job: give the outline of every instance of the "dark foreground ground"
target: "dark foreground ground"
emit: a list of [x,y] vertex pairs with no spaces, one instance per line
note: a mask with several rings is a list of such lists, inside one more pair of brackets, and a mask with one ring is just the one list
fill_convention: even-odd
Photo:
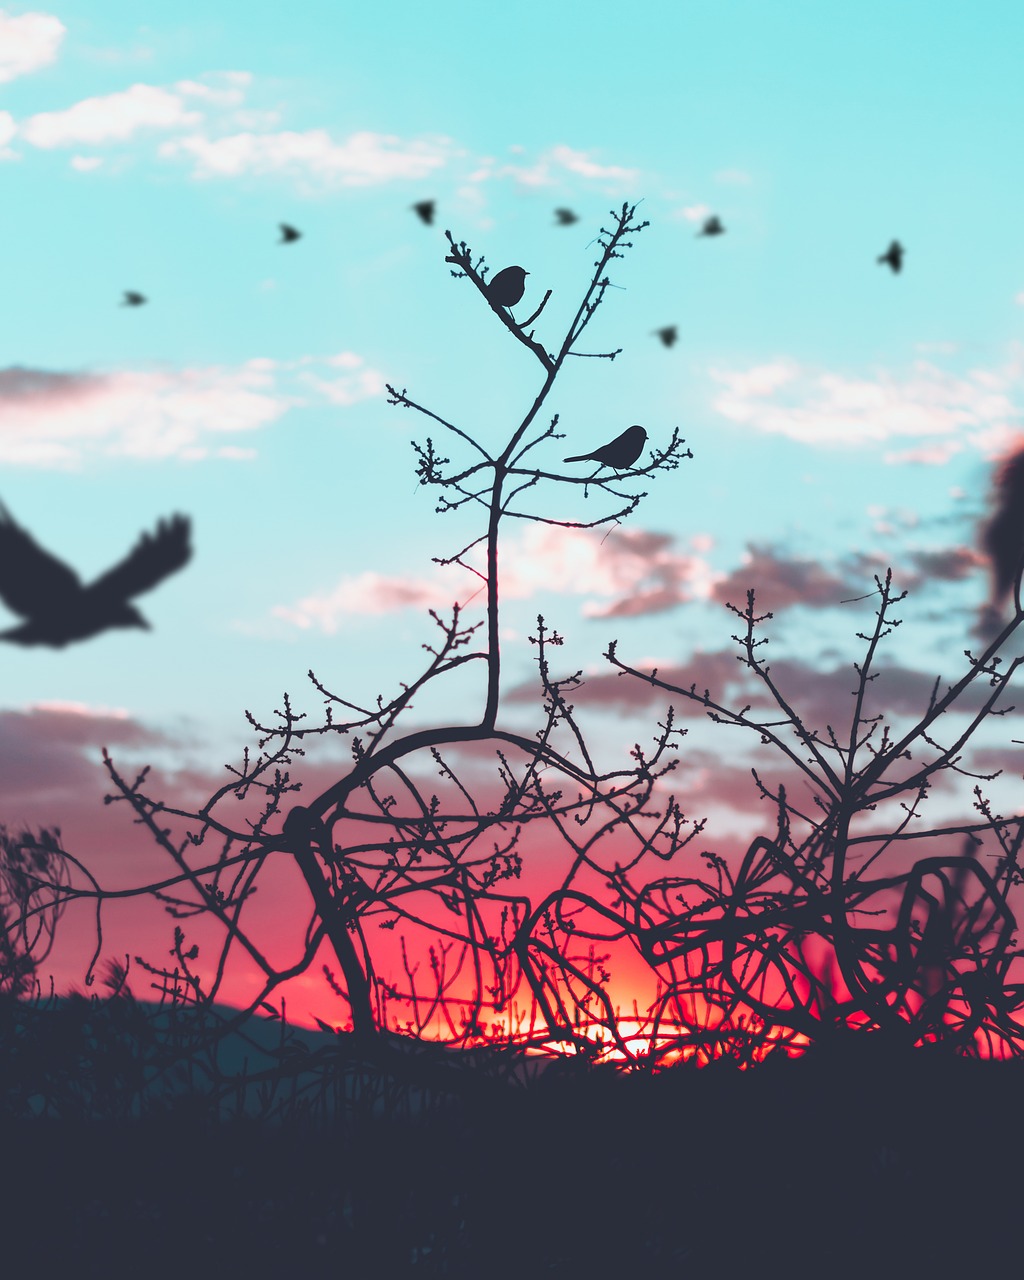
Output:
[[681,1068],[643,1079],[593,1071],[442,1099],[413,1119],[368,1119],[356,1125],[203,1120],[182,1104],[140,1123],[4,1120],[0,1236],[7,1274],[47,1277],[361,1277],[688,1276],[740,1277],[1017,1276],[1024,1274],[1024,1073],[1020,1066],[941,1060],[919,1053],[886,1060],[843,1054],[829,1060],[772,1062],[754,1071]]

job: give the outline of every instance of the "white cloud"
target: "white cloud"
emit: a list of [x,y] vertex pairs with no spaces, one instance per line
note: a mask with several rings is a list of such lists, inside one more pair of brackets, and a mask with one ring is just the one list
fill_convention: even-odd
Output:
[[315,402],[349,406],[383,390],[383,377],[354,357],[359,366],[341,378],[320,377],[308,370],[317,361],[309,357],[281,364],[258,358],[235,368],[211,367],[76,375],[15,368],[0,370],[0,463],[73,468],[92,456],[198,461],[211,456],[242,461],[255,455],[252,446],[223,439],[259,430],[280,418],[290,407]]
[[232,177],[247,173],[264,174],[287,172],[310,175],[346,186],[374,185],[397,179],[420,180],[445,164],[453,148],[449,139],[439,138],[405,141],[395,136],[360,131],[339,142],[322,128],[302,132],[284,131],[273,133],[241,132],[213,139],[197,133],[163,143],[159,153],[166,158],[188,157],[194,163],[193,175],[199,177]]
[[0,9],[0,83],[4,83],[53,63],[66,31],[64,24],[54,16],[37,12],[31,12],[15,16]]
[[[767,434],[779,434],[806,444],[822,446],[853,446],[909,438],[921,441],[912,460],[938,462],[948,460],[949,450],[936,450],[934,446],[952,437],[988,451],[993,439],[1001,438],[1022,415],[1012,395],[1024,390],[1021,360],[1017,355],[1001,369],[975,369],[959,376],[920,360],[901,376],[884,369],[869,377],[806,369],[787,359],[742,370],[711,368],[710,375],[720,387],[712,406],[726,418]],[[894,453],[889,460],[905,460]]]
[[[476,167],[466,180],[470,184],[477,184],[493,179],[511,177],[521,186],[534,188],[562,186],[569,175],[600,184],[603,190],[613,190],[634,184],[639,176],[638,171],[620,166],[602,164],[592,159],[590,153],[577,150],[560,143],[546,150],[531,164],[498,164],[489,156],[476,161]],[[510,152],[517,155],[524,154],[524,148],[517,145],[509,148]]]
[[293,605],[279,605],[272,609],[272,614],[304,630],[315,628],[332,635],[347,617],[361,615],[379,615],[392,613],[404,608],[443,609],[450,607],[453,602],[452,594],[436,582],[406,577],[391,577],[371,572],[365,572],[357,576],[344,579],[326,593],[309,595]]
[[41,113],[30,117],[21,125],[20,133],[30,144],[43,149],[82,144],[94,145],[124,141],[142,129],[168,129],[193,125],[201,119],[198,113],[187,110],[181,96],[159,87],[139,83],[122,92],[82,100],[64,111]]
[[80,156],[76,155],[70,161],[71,167],[77,171],[82,172],[88,172],[94,170],[102,165],[103,161],[101,157],[93,156]]
[[703,223],[705,219],[711,215],[712,209],[704,203],[682,207],[674,212],[673,217],[696,224]]

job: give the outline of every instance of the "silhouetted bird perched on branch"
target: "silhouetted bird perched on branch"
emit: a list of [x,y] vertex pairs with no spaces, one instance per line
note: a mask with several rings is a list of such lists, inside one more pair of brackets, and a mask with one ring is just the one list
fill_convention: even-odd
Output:
[[572,210],[564,207],[555,209],[555,214],[557,221],[557,225],[562,226],[571,225],[579,221],[579,216]]
[[673,346],[677,339],[678,334],[676,325],[662,327],[652,332],[659,337],[663,344],[667,347]]
[[301,238],[302,234],[299,230],[289,224],[279,223],[279,227],[281,232],[281,238],[278,243],[283,244],[291,243]]
[[981,628],[983,634],[993,634],[1001,628],[1001,612],[1014,589],[1024,564],[1024,448],[1003,461],[995,478],[995,511],[983,530],[982,541],[984,549],[991,561],[991,590],[989,602],[982,609]]
[[122,306],[141,306],[147,302],[146,296],[136,291],[124,290]]
[[425,225],[432,225],[434,220],[436,206],[436,202],[431,199],[418,202],[411,206]]
[[525,292],[525,278],[529,273],[519,266],[509,266],[498,272],[486,287],[489,298],[497,305],[511,308],[520,302]]
[[885,264],[889,265],[894,273],[900,273],[905,250],[898,240],[893,240],[890,244],[886,252],[877,258],[878,264]]
[[701,230],[697,233],[698,237],[703,236],[713,236],[720,235],[725,233],[725,229],[720,219],[717,215],[711,215],[705,219]]
[[149,590],[170,574],[182,567],[191,556],[189,519],[179,515],[160,521],[155,534],[144,533],[129,555],[86,588],[73,569],[43,549],[13,519],[0,502],[0,597],[10,610],[28,619],[24,624],[0,634],[0,639],[27,646],[46,645],[59,648],[113,627],[150,627],[128,599]]
[[571,456],[564,459],[566,463],[582,461],[594,461],[617,470],[621,470],[631,467],[641,455],[647,438],[647,432],[643,426],[633,424],[612,441],[588,454]]

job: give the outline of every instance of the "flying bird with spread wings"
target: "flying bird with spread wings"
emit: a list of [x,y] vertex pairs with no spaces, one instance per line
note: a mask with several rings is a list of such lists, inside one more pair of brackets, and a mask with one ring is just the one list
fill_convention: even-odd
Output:
[[718,215],[711,215],[705,218],[701,229],[697,234],[698,237],[707,236],[717,236],[725,233],[725,228]]
[[574,210],[563,207],[555,209],[556,224],[560,226],[566,226],[571,225],[579,221],[579,217]]
[[0,633],[0,639],[25,646],[44,645],[59,648],[115,627],[149,628],[148,622],[128,600],[152,588],[186,564],[191,556],[189,519],[179,514],[159,522],[156,533],[143,533],[132,552],[87,587],[83,586],[75,570],[41,547],[14,520],[0,502],[0,599],[10,610],[26,619],[21,625]]
[[432,225],[434,220],[436,208],[436,201],[432,199],[427,199],[415,203],[411,207],[425,225]]
[[659,337],[662,343],[667,347],[672,347],[677,340],[678,334],[677,326],[673,325],[669,325],[653,331],[654,335]]
[[302,236],[302,232],[290,225],[285,223],[278,223],[281,233],[281,237],[278,243],[283,244],[292,243],[298,240]]
[[877,263],[881,265],[888,265],[895,275],[901,271],[903,259],[906,251],[898,240],[893,240],[884,254],[878,256]]
[[134,307],[144,305],[147,301],[146,296],[139,292],[131,290],[124,290],[123,297],[122,306],[129,306]]

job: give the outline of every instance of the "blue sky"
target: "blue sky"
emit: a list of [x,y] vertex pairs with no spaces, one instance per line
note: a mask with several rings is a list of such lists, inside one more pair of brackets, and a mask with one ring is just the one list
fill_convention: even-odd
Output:
[[[64,651],[0,649],[5,691],[0,757],[15,758],[27,718],[37,717],[36,783],[7,794],[8,821],[50,816],[72,830],[103,781],[93,766],[102,741],[214,778],[248,739],[242,708],[268,715],[286,688],[313,711],[307,668],[352,697],[369,699],[415,673],[429,629],[424,607],[473,594],[458,574],[439,575],[429,558],[457,549],[465,525],[440,519],[415,481],[410,437],[428,432],[382,395],[385,380],[491,442],[510,431],[538,387],[530,361],[443,262],[445,227],[497,267],[521,262],[538,294],[550,286],[549,340],[576,305],[595,257],[591,241],[611,207],[636,199],[649,220],[591,332],[596,346],[624,348],[615,363],[579,361],[554,392],[568,453],[595,446],[637,421],[660,443],[678,426],[695,454],[610,541],[514,531],[507,549],[506,664],[511,688],[531,673],[527,634],[540,610],[567,636],[566,667],[599,673],[608,639],[635,662],[681,663],[729,648],[733,622],[717,596],[755,586],[776,611],[773,644],[810,671],[852,661],[866,617],[840,604],[889,562],[914,590],[892,658],[924,676],[954,670],[987,587],[983,562],[968,564],[994,461],[1019,444],[1024,393],[1024,178],[1019,164],[1024,13],[1009,5],[741,3],[469,5],[303,3],[254,15],[251,4],[183,2],[158,10],[107,0],[0,10],[0,228],[6,250],[0,323],[0,498],[39,541],[90,577],[118,559],[159,517],[181,510],[194,519],[194,562],[139,602],[154,631],[110,633]],[[895,236],[908,248],[901,276],[874,261]],[[425,228],[409,208],[424,197],[438,201],[437,225]],[[713,241],[694,234],[712,210],[728,230]],[[593,713],[614,754],[614,722],[598,699]],[[297,245],[277,245],[280,220],[303,229]],[[676,323],[679,343],[666,350],[650,331]],[[940,580],[922,575],[921,552],[939,555]],[[145,308],[119,307],[123,289],[146,293]],[[580,222],[556,228],[555,207],[575,208]],[[636,606],[651,591],[664,607]]]

